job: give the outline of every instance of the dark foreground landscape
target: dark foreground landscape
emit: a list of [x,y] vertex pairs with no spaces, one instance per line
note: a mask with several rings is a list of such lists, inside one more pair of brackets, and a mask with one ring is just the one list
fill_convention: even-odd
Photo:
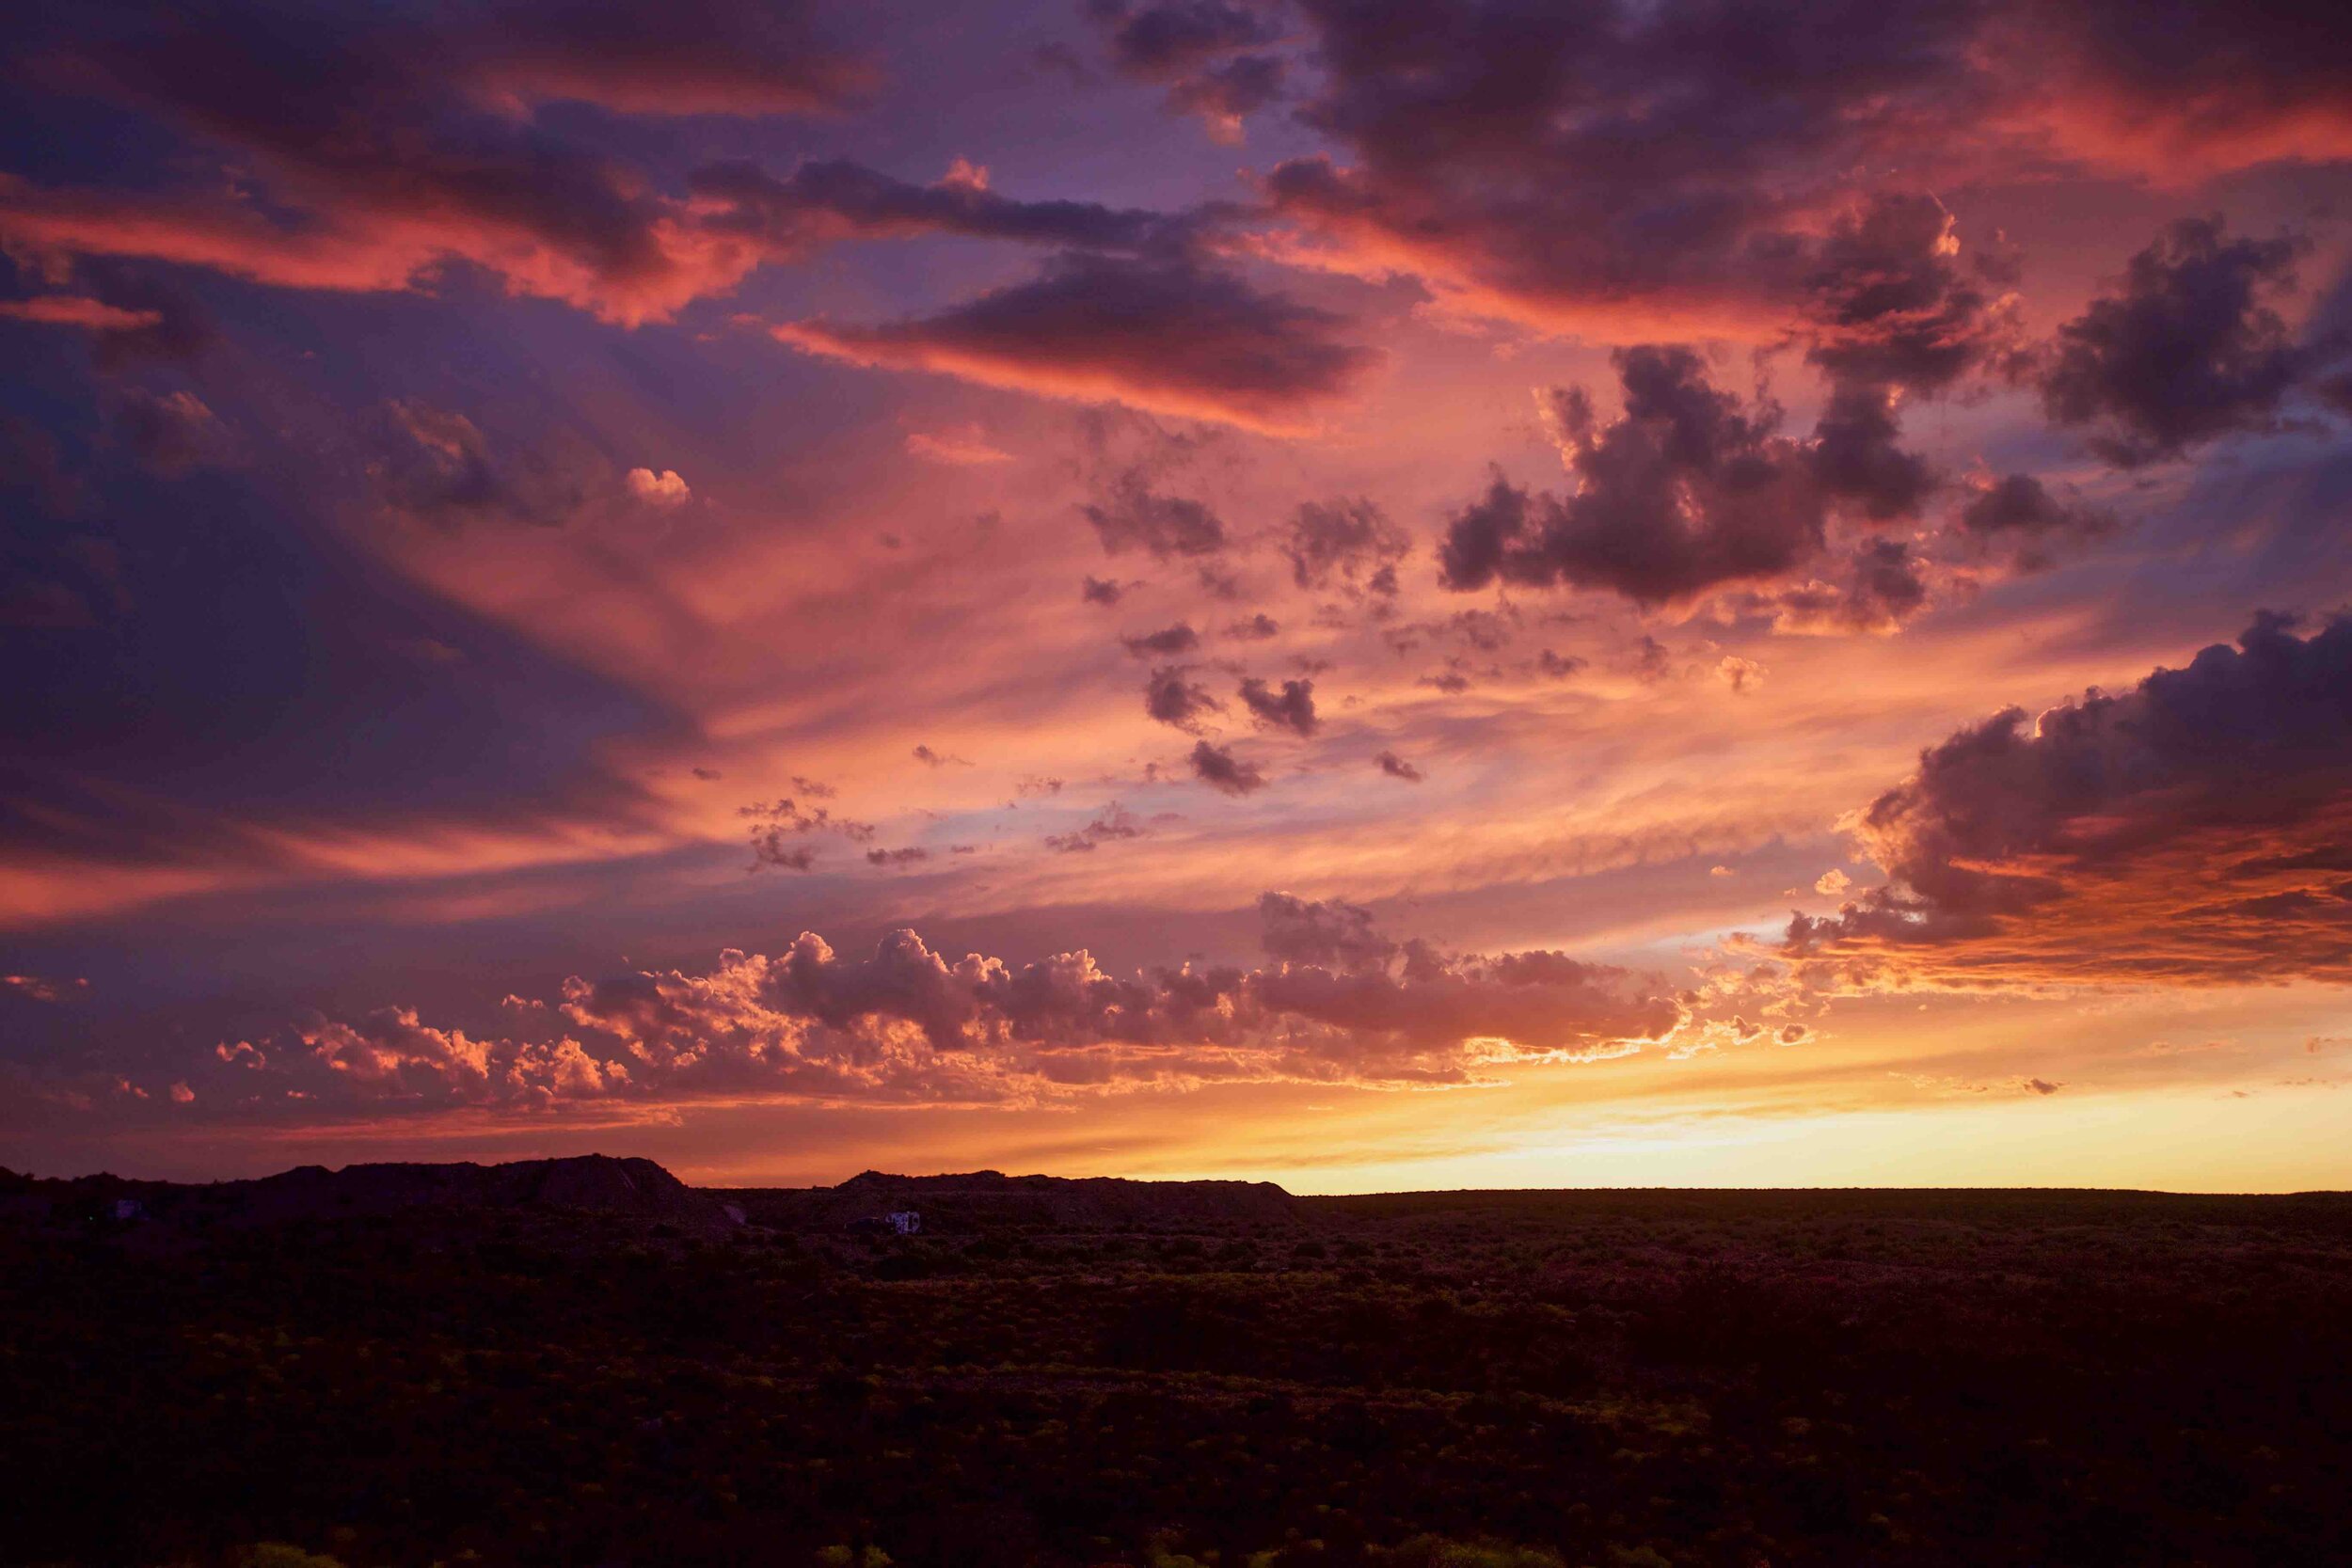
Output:
[[867,1176],[819,1191],[694,1191],[648,1162],[590,1159],[502,1166],[372,1166],[204,1187],[0,1177],[0,1551],[7,1564],[498,1564],[1439,1565],[2329,1563],[2352,1561],[2351,1196],[2211,1197],[2099,1192],[1496,1192],[1298,1199],[1268,1185]]

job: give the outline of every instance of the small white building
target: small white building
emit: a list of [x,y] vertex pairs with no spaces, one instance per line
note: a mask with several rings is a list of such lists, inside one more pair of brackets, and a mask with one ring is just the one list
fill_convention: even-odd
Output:
[[898,1235],[912,1235],[921,1233],[921,1221],[919,1212],[910,1210],[890,1212],[885,1217],[892,1230]]

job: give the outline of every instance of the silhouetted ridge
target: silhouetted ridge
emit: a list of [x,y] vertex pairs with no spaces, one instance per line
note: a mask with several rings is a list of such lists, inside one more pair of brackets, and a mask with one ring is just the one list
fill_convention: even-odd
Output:
[[867,1170],[832,1188],[740,1190],[724,1195],[744,1209],[754,1222],[794,1230],[831,1229],[898,1210],[915,1210],[927,1232],[977,1230],[1025,1225],[1070,1228],[1174,1228],[1297,1223],[1298,1200],[1275,1183],[1231,1180],[1138,1180],[1126,1179],[1009,1176],[993,1171],[914,1177]]
[[118,1202],[135,1203],[142,1218],[168,1219],[199,1213],[230,1224],[273,1224],[310,1219],[334,1219],[434,1208],[585,1212],[632,1217],[704,1228],[729,1224],[719,1203],[648,1159],[593,1155],[493,1164],[364,1163],[334,1169],[311,1164],[264,1178],[203,1184],[132,1180],[106,1175],[34,1185],[55,1204],[113,1212]]

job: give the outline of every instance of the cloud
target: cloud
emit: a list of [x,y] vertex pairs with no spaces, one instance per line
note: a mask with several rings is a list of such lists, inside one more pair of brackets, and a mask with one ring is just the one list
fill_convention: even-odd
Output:
[[2206,647],[2183,670],[2159,669],[2124,694],[2091,691],[2032,721],[2011,707],[1923,752],[1917,774],[1873,800],[1854,823],[1860,847],[1887,873],[1888,883],[1827,917],[1793,917],[1784,945],[1826,983],[1969,986],[2163,984],[2212,986],[2352,976],[2352,621],[2337,620],[2305,639],[2265,615],[2231,645]]
[[1494,583],[1607,589],[1646,605],[1682,598],[1721,584],[1780,576],[1818,552],[1823,541],[1826,510],[1804,447],[1772,435],[1778,410],[1765,404],[1748,405],[1710,386],[1699,356],[1685,347],[1641,347],[1613,354],[1623,385],[1626,410],[1620,420],[1599,427],[1581,392],[1565,399],[1566,460],[1580,485],[1567,499],[1519,489],[1497,476],[1484,497],[1454,515],[1440,549],[1442,581],[1464,592]]
[[593,491],[611,482],[595,474],[588,463],[558,449],[551,452],[522,442],[496,446],[469,418],[418,400],[393,400],[383,406],[370,472],[386,509],[398,515],[445,530],[474,524],[546,527],[561,526],[588,503]]
[[1248,619],[1231,623],[1224,628],[1224,634],[1228,639],[1254,641],[1270,640],[1279,635],[1281,626],[1270,616],[1263,612],[1257,612]]
[[1398,1089],[1474,1085],[1515,1065],[1607,1059],[1672,1038],[1687,1021],[1683,1006],[1645,975],[1547,951],[1465,955],[1388,939],[1354,905],[1313,903],[1277,893],[1260,903],[1267,966],[1160,967],[1120,975],[1104,971],[1083,948],[1021,965],[972,953],[952,960],[907,928],[885,935],[866,957],[845,956],[809,931],[773,957],[729,950],[708,971],[651,971],[564,982],[557,1006],[524,1013],[546,1035],[485,1037],[423,1022],[413,1008],[385,1008],[350,1022],[321,1021],[299,1031],[301,1048],[238,1075],[241,1093],[264,1079],[348,1103],[401,1103],[417,1112],[474,1105],[524,1111],[562,1101],[746,1098],[877,1104],[1032,1102],[1140,1085],[1294,1081]]
[[68,326],[94,332],[123,332],[160,325],[162,318],[159,311],[123,309],[85,295],[49,294],[22,299],[0,301],[0,318],[33,324]]
[[970,767],[974,765],[970,760],[954,753],[938,752],[926,743],[914,747],[910,755],[929,768],[937,768],[950,766]]
[[1070,832],[1046,835],[1043,842],[1047,848],[1063,853],[1090,853],[1103,844],[1145,836],[1146,831],[1132,814],[1118,802],[1113,801],[1082,828]]
[[960,430],[936,433],[914,432],[905,436],[904,447],[910,455],[951,467],[988,467],[1013,461],[1013,455],[990,444],[976,425]]
[[929,849],[919,847],[907,847],[898,848],[876,848],[867,850],[865,857],[869,864],[886,868],[897,868],[926,862],[931,858]]
[[1196,729],[1202,719],[1223,706],[1205,688],[1187,680],[1188,669],[1180,665],[1153,669],[1144,689],[1146,713],[1153,720],[1188,732]]
[[[2045,179],[2055,170],[2143,173],[2164,181],[2284,158],[2324,161],[2352,153],[2352,110],[2305,13],[2219,21],[2204,7],[2172,6],[2156,18],[2114,1],[2060,8],[2010,0],[1959,7],[1770,4],[1731,8],[1692,0],[1539,8],[1302,0],[1313,87],[1294,114],[1332,147],[1277,165],[1263,183],[1295,260],[1372,277],[1402,270],[1425,278],[1454,308],[1616,341],[1672,335],[1777,342],[1841,300],[1896,295],[1934,276],[1909,260],[1863,290],[1822,289],[1822,276],[1927,227],[1928,198],[1877,223],[1839,219],[1874,200],[1890,169],[1917,192]],[[1943,300],[1901,305],[1899,338],[1931,348],[1942,325],[1964,324],[1963,278]],[[1834,52],[1802,44],[1804,39],[1835,38]]]
[[1399,951],[1399,944],[1379,933],[1369,910],[1343,900],[1310,901],[1284,893],[1269,892],[1260,896],[1261,945],[1267,956],[1283,963],[1318,966],[1352,974],[1385,969]]
[[644,503],[658,510],[672,510],[684,505],[691,499],[691,490],[675,471],[634,467],[627,472],[625,483],[630,494]]
[[1383,750],[1375,758],[1375,763],[1383,774],[1409,783],[1418,784],[1424,781],[1424,774],[1416,767],[1392,751]]
[[1207,556],[1223,548],[1228,539],[1221,518],[1204,503],[1192,499],[1158,494],[1141,469],[1130,469],[1114,481],[1097,500],[1084,504],[1082,511],[1093,526],[1106,553],[1117,555],[1136,547],[1157,559]]
[[1204,739],[1197,742],[1187,758],[1196,778],[1212,788],[1228,795],[1243,796],[1266,786],[1267,781],[1253,764],[1235,757],[1229,748],[1216,746]]
[[800,871],[813,870],[817,854],[816,847],[806,841],[814,835],[834,835],[857,844],[870,843],[877,832],[875,825],[850,818],[835,817],[828,807],[804,807],[793,799],[754,803],[739,809],[739,816],[751,820],[749,834],[753,856],[752,871],[766,866]]
[[1168,84],[1168,108],[1200,117],[1219,142],[1239,142],[1243,118],[1279,98],[1286,71],[1279,56],[1247,52],[1279,40],[1282,31],[1270,8],[1229,4],[1224,0],[1166,0],[1132,7],[1120,0],[1091,0],[1087,11],[1108,31],[1107,47],[1112,69],[1131,80]]
[[1200,646],[1200,640],[1195,629],[1185,623],[1180,623],[1155,632],[1133,636],[1121,636],[1120,641],[1131,657],[1141,658],[1174,656],[1193,652]]
[[1115,607],[1124,596],[1126,587],[1116,580],[1098,578],[1089,575],[1083,578],[1081,595],[1083,602],[1104,607]]
[[2219,219],[2184,219],[2130,260],[2120,293],[2094,300],[2080,316],[2060,325],[2037,379],[2045,411],[2054,424],[2088,430],[2092,450],[2126,468],[2181,455],[2191,447],[2231,433],[2271,428],[2284,395],[2312,366],[2311,355],[2293,344],[2270,299],[2294,288],[2296,259],[2307,246],[2294,238],[2228,239]]
[[1899,388],[1926,392],[1944,390],[2004,344],[2009,324],[1979,277],[1963,264],[1955,220],[1936,198],[1923,193],[1880,192],[1840,215],[1817,247],[1807,278],[1807,358],[1840,387]]
[[1243,679],[1237,695],[1261,727],[1287,729],[1302,736],[1312,736],[1319,725],[1310,679],[1284,680],[1279,692],[1273,691],[1265,681],[1253,677]]
[[1340,499],[1304,502],[1296,509],[1281,546],[1291,564],[1294,581],[1301,589],[1323,591],[1338,585],[1354,592],[1366,588],[1391,596],[1396,589],[1393,571],[1383,573],[1408,555],[1412,542],[1371,499]]
[[1751,607],[1772,615],[1775,631],[1809,634],[1896,631],[1927,604],[1930,591],[1921,562],[1908,542],[1883,538],[1862,540],[1851,552],[1843,573],[1834,581],[1818,578],[1756,597]]
[[235,462],[239,444],[224,421],[195,393],[183,389],[160,396],[135,387],[123,394],[114,419],[115,430],[147,466],[167,475],[180,475],[200,467],[223,466]]
[[808,161],[781,180],[748,161],[709,164],[691,171],[688,185],[696,198],[718,208],[706,219],[712,230],[756,240],[765,253],[801,258],[842,240],[910,239],[937,233],[999,240],[1062,249],[1133,253],[1178,251],[1190,235],[1188,221],[1150,211],[1068,200],[1022,201],[991,190],[985,171],[960,162],[947,177],[929,186],[912,184],[847,160]]
[[1762,684],[1768,673],[1765,667],[1754,660],[1725,654],[1717,665],[1717,673],[1731,689],[1735,695],[1745,695]]
[[1381,357],[1377,351],[1346,341],[1347,319],[1255,289],[1235,276],[1184,260],[1116,258],[1071,252],[1032,281],[1008,286],[932,316],[878,326],[847,326],[811,319],[773,327],[776,339],[803,351],[865,366],[945,373],[980,384],[1081,401],[1115,401],[1153,412],[1222,421],[1270,434],[1296,434],[1310,427],[1315,408],[1351,394]]
[[1985,537],[2012,533],[2039,536],[2058,534],[2096,535],[2111,531],[2116,525],[2113,515],[2054,496],[2039,478],[2028,474],[2011,474],[1980,486],[1961,513],[1961,523],[1968,532]]

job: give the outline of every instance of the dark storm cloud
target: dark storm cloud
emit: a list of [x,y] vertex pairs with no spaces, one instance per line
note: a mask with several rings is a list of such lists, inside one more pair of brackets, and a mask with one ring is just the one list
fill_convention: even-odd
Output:
[[2306,639],[2264,616],[2232,646],[2206,647],[2185,669],[2156,671],[2125,694],[2089,693],[2033,721],[2012,707],[1925,752],[1916,776],[1876,799],[1859,819],[1858,836],[1890,880],[1833,917],[1795,917],[1786,938],[1790,954],[1900,977],[1952,984],[2162,982],[2202,984],[2352,976],[2352,883],[2341,847],[2352,833],[2352,621],[2337,620]]
[[1198,742],[1188,755],[1188,763],[1196,778],[1212,788],[1228,795],[1242,796],[1266,786],[1267,781],[1254,764],[1236,757],[1229,748],[1216,746],[1204,739]]
[[1107,553],[1117,555],[1134,547],[1158,559],[1209,555],[1223,548],[1228,539],[1223,522],[1206,504],[1192,499],[1157,493],[1142,469],[1129,469],[1111,483],[1102,496],[1081,508]]
[[930,317],[869,327],[804,320],[774,328],[778,339],[803,350],[866,365],[938,372],[990,385],[1088,401],[1117,400],[1143,409],[1225,421],[1278,434],[1299,430],[1316,406],[1353,392],[1382,356],[1347,339],[1353,324],[1343,316],[1256,289],[1238,276],[1187,260],[1141,260],[1073,253],[1062,256],[1036,279],[1005,287]]
[[1260,726],[1287,729],[1305,737],[1314,734],[1319,725],[1310,679],[1284,680],[1278,693],[1264,680],[1251,676],[1242,681],[1237,695]]
[[1204,687],[1188,681],[1186,667],[1175,666],[1153,669],[1144,689],[1145,710],[1152,719],[1183,730],[1193,731],[1208,714],[1220,710],[1222,705]]
[[1820,550],[1826,510],[1808,449],[1772,434],[1779,412],[1768,404],[1748,405],[1710,386],[1698,356],[1679,346],[1619,350],[1613,357],[1623,382],[1625,414],[1614,423],[1599,428],[1581,396],[1568,404],[1565,454],[1581,486],[1569,499],[1529,493],[1497,477],[1485,496],[1454,516],[1439,552],[1443,581],[1457,592],[1492,584],[1602,588],[1648,605],[1683,597],[1719,584],[1780,576]]
[[2045,410],[2055,424],[2089,431],[2092,449],[2118,466],[2134,467],[2181,455],[2195,445],[2231,433],[2271,428],[2285,394],[2312,368],[2312,354],[2294,344],[2271,301],[2295,287],[2295,261],[2307,246],[2296,238],[2229,238],[2217,218],[2181,220],[2130,261],[2120,293],[2095,299],[2082,315],[2060,326],[2038,378]]

